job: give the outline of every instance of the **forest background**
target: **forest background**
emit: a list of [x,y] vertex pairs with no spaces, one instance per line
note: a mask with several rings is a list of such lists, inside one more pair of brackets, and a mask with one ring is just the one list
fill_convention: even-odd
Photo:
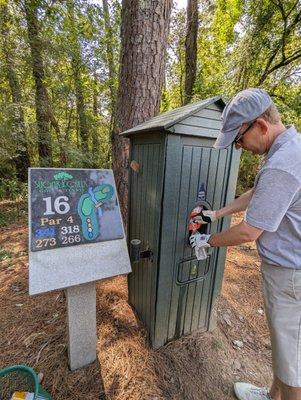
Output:
[[[140,12],[141,21],[151,19],[153,15],[148,0],[119,1],[115,0],[63,0],[0,0],[0,198],[18,198],[26,195],[27,167],[111,168],[117,133],[126,126],[117,120],[132,112],[133,107],[121,90],[125,90],[134,98],[135,77],[127,87],[121,67],[128,52],[127,46],[139,46],[139,31],[145,23],[138,25],[134,37],[125,25]],[[238,91],[247,87],[261,86],[269,92],[280,111],[286,124],[293,123],[301,131],[301,2],[296,0],[189,0],[186,9],[164,0],[171,8],[161,13],[169,34],[162,35],[164,59],[162,79],[159,83],[150,76],[147,85],[141,84],[141,93],[157,85],[159,104],[148,115],[142,111],[149,106],[140,102],[140,119],[134,119],[130,125],[142,121],[158,111],[162,112],[185,104],[221,94],[227,101]],[[237,190],[238,194],[251,187],[259,164],[259,157],[243,152]],[[115,169],[128,167],[126,163],[116,163]],[[115,160],[123,150],[119,147],[115,149]],[[159,57],[153,59],[154,64],[162,62]],[[139,69],[139,58],[132,60]]]

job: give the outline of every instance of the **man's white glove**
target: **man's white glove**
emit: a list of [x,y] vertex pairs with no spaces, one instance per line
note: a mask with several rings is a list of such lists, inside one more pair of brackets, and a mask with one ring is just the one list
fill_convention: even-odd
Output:
[[211,223],[217,220],[216,213],[216,211],[206,210],[202,210],[199,214],[194,217],[193,218],[193,222],[202,224],[206,224]]
[[196,258],[199,260],[205,260],[207,257],[207,248],[211,247],[208,241],[211,235],[203,234],[198,233],[200,232],[195,232],[195,233],[191,235],[189,239],[190,243],[190,244],[195,251]]

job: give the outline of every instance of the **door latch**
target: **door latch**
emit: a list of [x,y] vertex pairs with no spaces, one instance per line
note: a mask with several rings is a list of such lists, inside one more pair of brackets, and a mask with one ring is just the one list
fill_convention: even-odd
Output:
[[130,242],[130,258],[132,263],[136,263],[141,259],[149,259],[152,263],[153,261],[153,251],[148,247],[144,250],[142,251],[140,250],[141,246],[141,240],[137,239],[132,239]]

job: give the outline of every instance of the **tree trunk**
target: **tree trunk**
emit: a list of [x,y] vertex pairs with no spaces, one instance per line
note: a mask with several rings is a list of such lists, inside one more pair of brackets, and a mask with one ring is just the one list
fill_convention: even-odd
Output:
[[97,77],[95,72],[94,74],[94,78],[93,97],[93,106],[94,124],[92,128],[92,152],[94,155],[98,155],[94,163],[94,168],[98,168],[99,167],[98,163],[99,157],[100,148],[99,131],[99,117],[98,102],[97,81]]
[[110,130],[112,130],[114,122],[114,116],[116,105],[116,98],[117,94],[116,83],[117,76],[116,67],[114,61],[114,51],[112,45],[112,40],[113,34],[110,19],[109,9],[107,0],[103,0],[103,13],[105,25],[106,39],[106,54],[109,76],[109,85],[111,98],[110,105],[111,117],[110,126]]
[[78,39],[78,35],[76,29],[74,10],[74,0],[68,0],[67,6],[68,8],[68,14],[70,22],[70,35],[71,61],[74,81],[75,89],[76,105],[78,117],[79,125],[79,132],[81,140],[81,148],[82,152],[85,157],[84,166],[88,166],[89,164],[87,156],[89,152],[89,133],[86,114],[86,108],[82,84],[82,67],[83,69],[80,47]]
[[38,139],[38,147],[40,166],[45,167],[52,167],[52,151],[50,125],[50,108],[48,95],[46,87],[44,83],[45,76],[42,55],[42,47],[39,36],[39,30],[37,12],[39,1],[35,0],[25,0],[24,4],[26,16],[29,42],[31,53],[33,73],[35,84],[35,89],[36,93],[35,95],[36,115]]
[[128,153],[129,148],[128,139],[119,137],[119,133],[151,118],[159,112],[162,86],[164,78],[165,58],[169,23],[172,0],[122,0],[121,48],[121,66],[119,80],[119,87],[117,99],[115,127],[112,138],[113,167],[124,220],[126,220],[127,210],[128,184]]
[[190,102],[192,98],[193,94],[193,89],[195,81],[196,76],[197,56],[197,47],[198,25],[198,0],[188,0],[187,9],[187,30],[185,44],[185,94],[184,105]]
[[3,45],[3,50],[5,61],[6,73],[11,93],[13,105],[13,125],[14,137],[16,144],[17,154],[14,159],[17,177],[20,181],[26,182],[27,180],[28,167],[30,166],[30,160],[29,156],[24,117],[24,114],[22,106],[22,96],[21,89],[15,69],[13,50],[15,47],[10,38],[10,28],[9,30],[10,19],[7,5],[3,5],[1,8],[1,21]]

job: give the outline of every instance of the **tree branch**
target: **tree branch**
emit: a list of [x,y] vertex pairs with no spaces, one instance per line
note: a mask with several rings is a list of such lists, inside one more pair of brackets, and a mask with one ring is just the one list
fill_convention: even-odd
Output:
[[296,1],[292,7],[289,11],[287,15],[288,18],[289,16],[296,7],[298,5],[299,1],[300,0],[296,0]]
[[281,67],[285,66],[298,59],[301,58],[301,49],[300,49],[292,55],[284,60],[281,60],[278,64],[274,65],[271,69],[265,71],[263,75],[261,77],[258,83],[258,87],[259,86],[262,84],[269,74],[270,74]]
[[[288,26],[287,20],[288,16],[296,6],[298,4],[298,0],[291,9],[288,14],[285,14],[285,10],[281,1],[277,2],[273,0],[270,1],[279,8],[281,13],[284,25],[283,30],[281,37],[281,42],[278,43],[274,49],[273,52],[268,61],[261,77],[259,80],[259,85],[261,85],[270,73],[283,66],[287,65],[291,62],[294,61],[300,57],[299,50],[291,55],[287,57],[285,53],[286,40],[292,32],[297,25],[301,18],[301,11],[297,13],[292,21]],[[271,68],[271,66],[281,48],[282,56],[281,61],[279,62]]]

